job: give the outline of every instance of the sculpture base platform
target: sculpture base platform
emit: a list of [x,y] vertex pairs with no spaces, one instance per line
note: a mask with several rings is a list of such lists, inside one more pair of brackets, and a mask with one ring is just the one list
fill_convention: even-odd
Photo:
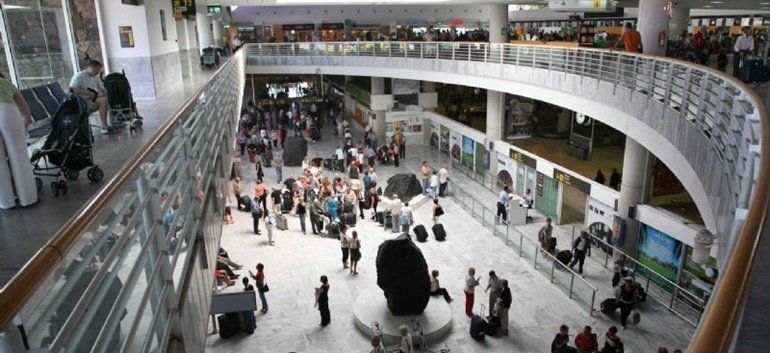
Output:
[[[386,346],[395,345],[400,342],[399,326],[406,325],[410,328],[410,332],[413,336],[417,335],[412,329],[413,321],[419,322],[420,328],[427,344],[433,344],[444,338],[451,330],[451,306],[440,296],[432,296],[422,315],[394,316],[387,307],[387,303],[381,289],[376,287],[362,292],[355,301],[354,306],[355,323],[357,328],[369,338],[374,334],[372,328],[374,322],[378,322],[382,333],[383,342]],[[415,343],[419,340],[415,337]]]

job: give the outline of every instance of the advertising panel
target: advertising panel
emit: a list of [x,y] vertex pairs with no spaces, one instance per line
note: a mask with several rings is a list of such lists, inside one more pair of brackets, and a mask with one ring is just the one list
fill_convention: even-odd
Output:
[[466,136],[462,136],[463,145],[462,143],[463,148],[462,153],[462,164],[467,167],[473,169],[474,159],[474,141],[470,138]]
[[450,148],[450,130],[446,127],[442,125],[440,128],[440,151],[446,153],[448,153]]
[[460,161],[462,153],[461,139],[461,135],[453,130],[450,130],[450,154],[453,159]]
[[475,158],[476,172],[480,172],[484,170],[489,170],[490,165],[489,156],[489,151],[486,150],[484,145],[480,143],[476,142],[475,154]]
[[[683,243],[656,229],[645,224],[641,224],[640,229],[640,234],[638,246],[637,260],[644,265],[669,281],[676,283],[682,260],[683,247]],[[673,287],[669,282],[661,280],[659,276],[653,275],[649,277],[651,281],[656,283],[663,289],[673,292]],[[637,273],[648,278],[648,271],[644,268],[638,268]]]

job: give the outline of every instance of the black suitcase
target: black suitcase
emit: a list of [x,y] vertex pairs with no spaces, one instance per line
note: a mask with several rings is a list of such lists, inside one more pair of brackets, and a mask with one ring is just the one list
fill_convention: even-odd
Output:
[[333,238],[340,239],[340,228],[338,223],[334,222],[333,222],[329,224],[328,223],[327,228],[328,236]]
[[331,171],[333,170],[333,160],[331,159],[324,159],[323,161],[323,165],[324,169]]
[[558,261],[562,263],[564,265],[568,266],[573,256],[571,251],[569,250],[563,250],[558,253],[556,257]]
[[555,251],[557,243],[557,239],[554,237],[552,237],[548,239],[549,241],[549,245],[548,243],[549,248],[548,251]]
[[768,82],[768,77],[767,70],[763,65],[762,61],[753,59],[747,61],[741,68],[740,75],[742,80],[747,83],[761,83]]
[[500,327],[500,318],[498,317],[492,316],[488,316],[486,320],[487,324],[486,326],[485,333],[488,336],[496,336]]
[[251,199],[248,195],[244,195],[242,196],[241,197],[241,201],[244,205],[245,203],[244,211],[246,212],[250,212],[251,210]]
[[282,196],[281,208],[281,212],[284,213],[290,213],[293,208],[293,199],[290,194],[291,193],[284,193]]
[[217,317],[217,320],[219,328],[219,334],[220,338],[225,339],[229,338],[235,335],[241,331],[240,318],[237,313],[228,313]]
[[384,227],[387,229],[391,229],[393,226],[392,214],[389,212],[384,214]]
[[611,314],[615,312],[618,308],[617,299],[615,298],[607,298],[600,303],[600,309],[603,313],[607,314]]
[[356,225],[357,217],[355,213],[350,212],[348,213],[343,213],[341,216],[341,222],[348,226],[353,227]]
[[342,211],[342,213],[349,213],[353,211],[353,204],[349,202],[345,201],[343,204]]
[[417,241],[422,242],[426,242],[428,237],[428,233],[423,225],[418,225],[413,228],[413,230]]
[[434,237],[437,241],[444,241],[446,238],[446,233],[442,224],[435,224],[432,228],[432,230]]
[[264,160],[264,165],[263,167],[267,168],[271,168],[272,166],[271,164],[272,158],[268,157],[265,157]]
[[376,214],[376,219],[377,221],[381,226],[384,225],[385,220],[385,216],[383,212],[382,211],[378,211]]
[[474,340],[479,341],[484,340],[486,333],[487,322],[479,315],[474,315],[471,319],[470,328],[470,335]]

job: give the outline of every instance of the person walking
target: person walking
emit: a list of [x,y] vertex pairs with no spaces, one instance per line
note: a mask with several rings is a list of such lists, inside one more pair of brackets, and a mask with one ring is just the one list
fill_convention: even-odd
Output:
[[255,186],[255,199],[259,199],[262,205],[262,209],[265,210],[267,209],[267,191],[265,186],[262,181],[258,179],[258,180]]
[[400,219],[399,222],[401,224],[402,232],[408,235],[410,230],[411,225],[413,222],[413,213],[412,209],[409,205],[409,201],[405,201],[403,206],[400,211],[399,216]]
[[444,214],[443,207],[439,204],[439,200],[437,198],[433,200],[432,213],[432,221],[434,225],[439,224],[439,217],[443,215]]
[[305,222],[306,214],[306,205],[305,201],[303,197],[297,197],[297,200],[296,213],[299,219],[300,224],[302,233],[306,235],[306,226]]
[[489,273],[488,284],[486,288],[485,287],[485,292],[489,292],[489,304],[488,308],[492,309],[500,296],[502,289],[501,282],[499,278],[496,274],[494,270],[490,270]]
[[400,212],[402,207],[403,207],[402,203],[397,194],[393,194],[391,203],[389,211],[391,215],[392,229],[392,233],[398,233],[400,229]]
[[512,297],[511,292],[509,286],[508,280],[504,279],[500,281],[502,291],[501,289],[500,296],[501,302],[499,314],[500,322],[500,333],[508,335],[508,321],[509,310],[512,303]]
[[250,277],[255,280],[262,307],[261,312],[266,314],[268,311],[268,304],[264,293],[269,291],[266,280],[264,270],[264,266],[261,262],[256,265],[257,274],[256,275],[249,271]]
[[439,197],[444,197],[446,196],[446,192],[449,180],[448,164],[445,163],[440,169],[438,174],[439,178]]
[[340,245],[342,254],[342,258],[343,268],[346,269],[348,268],[349,250],[349,239],[346,234],[342,226],[340,226]]
[[348,244],[350,253],[350,272],[353,276],[358,274],[357,269],[358,262],[361,257],[361,253],[360,249],[361,245],[356,231],[352,231],[351,237]]
[[624,331],[627,327],[627,320],[631,313],[638,299],[638,293],[631,277],[626,277],[623,283],[617,293],[617,300],[621,313],[621,324]]
[[453,300],[446,289],[441,287],[438,277],[439,275],[439,271],[435,269],[431,271],[431,290],[430,294],[433,296],[440,295],[449,303]]
[[256,194],[253,200],[252,198],[251,205],[251,213],[253,220],[253,230],[256,235],[260,235],[261,233],[259,229],[259,222],[263,215],[263,210],[261,206],[260,198]]
[[23,207],[34,205],[38,200],[38,195],[33,170],[27,150],[25,125],[30,125],[33,121],[29,107],[21,94],[12,82],[0,76],[0,209],[11,209],[16,207],[16,198],[18,197],[19,204]]
[[575,264],[579,264],[578,271],[582,277],[583,273],[583,267],[585,260],[586,256],[591,256],[591,251],[590,236],[587,231],[582,231],[581,236],[576,239],[573,244],[573,249],[574,257],[572,261],[568,267],[573,268]]
[[619,48],[622,46],[624,51],[630,52],[641,53],[643,52],[643,45],[640,33],[633,27],[632,23],[627,22],[625,26],[626,27],[623,33],[620,38],[616,43],[615,48]]
[[423,194],[428,194],[430,189],[429,188],[429,182],[431,175],[432,175],[431,170],[427,161],[423,161],[421,168],[422,180],[422,189]]
[[470,317],[473,316],[474,295],[475,289],[480,283],[480,277],[475,278],[475,268],[471,266],[468,270],[468,273],[465,279],[465,286],[464,290],[465,296],[465,311],[466,315]]
[[434,170],[429,181],[429,185],[432,199],[436,199],[438,198],[438,194],[439,180],[438,173]]
[[277,154],[273,157],[273,161],[272,161],[276,176],[276,183],[281,183],[282,179],[282,174],[283,160],[282,158],[279,154],[275,153]]
[[316,299],[316,303],[320,313],[321,321],[320,325],[323,327],[327,326],[330,322],[330,315],[328,299],[328,294],[329,288],[328,279],[326,275],[322,275],[320,278],[321,286],[316,288],[315,287]]
[[497,203],[497,209],[496,216],[498,221],[507,222],[507,209],[510,201],[512,197],[509,189],[507,185],[501,191],[498,196]]

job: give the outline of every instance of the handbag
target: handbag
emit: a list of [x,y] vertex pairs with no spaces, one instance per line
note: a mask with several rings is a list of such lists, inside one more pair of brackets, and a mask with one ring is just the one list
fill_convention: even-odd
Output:
[[444,215],[444,212],[442,207],[438,207],[435,211],[435,216],[440,216]]
[[262,292],[268,292],[270,290],[269,286],[265,283],[262,287]]

